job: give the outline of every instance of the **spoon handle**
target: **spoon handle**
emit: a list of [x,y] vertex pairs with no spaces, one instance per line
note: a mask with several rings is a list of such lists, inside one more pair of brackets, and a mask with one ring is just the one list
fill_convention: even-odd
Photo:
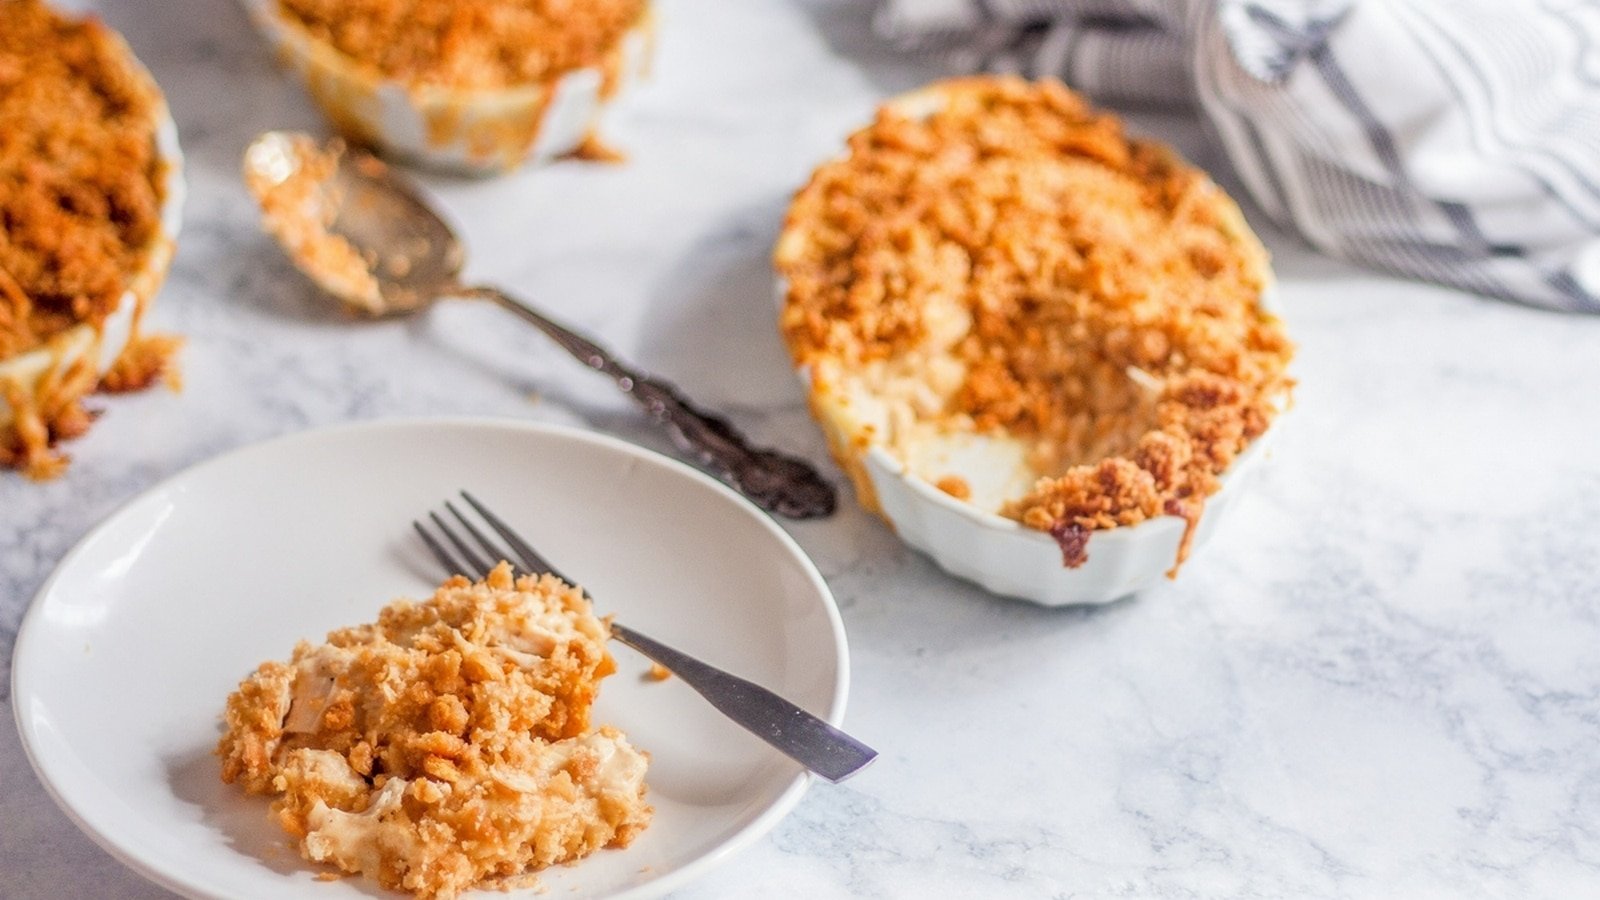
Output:
[[587,366],[612,377],[618,387],[634,399],[652,419],[666,426],[676,443],[728,480],[736,489],[764,509],[793,519],[826,517],[836,509],[836,491],[808,462],[776,450],[751,446],[743,434],[725,418],[695,407],[673,384],[631,368],[598,343],[545,316],[541,312],[497,288],[489,286],[462,287],[460,295],[490,300],[528,321]]

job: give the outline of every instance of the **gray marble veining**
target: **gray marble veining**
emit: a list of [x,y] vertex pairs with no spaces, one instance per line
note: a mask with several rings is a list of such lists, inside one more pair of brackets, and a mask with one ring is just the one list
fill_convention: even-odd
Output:
[[[1593,384],[1600,320],[1558,316],[1374,275],[1311,254],[1251,213],[1274,252],[1301,385],[1270,465],[1216,541],[1173,582],[1106,609],[1050,611],[992,598],[945,576],[854,507],[827,521],[786,525],[827,576],[845,615],[854,659],[849,725],[884,758],[847,786],[818,786],[771,836],[683,893],[683,897],[982,896],[1584,896],[1600,891],[1600,396]],[[725,411],[752,435],[825,461],[774,330],[767,255],[786,197],[883,96],[937,74],[873,51],[858,4],[663,0],[655,78],[624,104],[610,133],[632,160],[614,167],[567,163],[490,182],[427,180],[472,247],[473,275],[514,287]],[[350,324],[325,309],[257,228],[236,167],[248,138],[266,127],[321,127],[226,0],[103,5],[168,91],[188,154],[188,221],[155,324],[188,335],[185,391],[113,399],[65,478],[42,486],[0,476],[0,663],[31,595],[78,536],[135,492],[195,461],[260,438],[346,420],[421,414],[480,414],[577,423],[667,449],[613,389],[489,307],[455,303],[416,321]],[[21,756],[0,667],[0,895],[165,897],[92,845],[51,803]],[[1215,166],[1190,123],[1140,116],[1136,123]]]

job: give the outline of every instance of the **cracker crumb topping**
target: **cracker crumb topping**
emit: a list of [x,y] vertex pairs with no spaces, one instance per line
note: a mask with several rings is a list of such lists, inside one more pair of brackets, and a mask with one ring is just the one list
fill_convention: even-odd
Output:
[[152,86],[128,63],[112,32],[96,19],[70,20],[51,11],[41,0],[5,0],[0,3],[0,223],[0,359],[34,348],[53,334],[80,323],[97,324],[116,308],[149,244],[159,236],[163,168],[155,148],[155,123],[159,100]]

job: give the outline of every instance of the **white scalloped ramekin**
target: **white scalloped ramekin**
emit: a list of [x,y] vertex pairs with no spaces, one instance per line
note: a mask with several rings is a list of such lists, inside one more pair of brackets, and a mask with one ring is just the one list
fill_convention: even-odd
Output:
[[608,95],[602,67],[579,68],[564,73],[554,82],[469,91],[432,86],[415,86],[381,76],[278,13],[276,0],[240,0],[256,27],[289,69],[295,72],[334,127],[351,141],[374,146],[389,155],[434,168],[473,174],[489,174],[510,170],[528,162],[541,162],[575,151],[595,129],[610,102],[641,78],[648,64],[655,16],[649,4],[613,51],[616,82]]
[[[142,262],[115,309],[98,328],[82,323],[50,337],[42,346],[0,361],[0,380],[20,384],[32,397],[70,377],[82,360],[93,359],[92,380],[86,380],[85,394],[94,387],[127,347],[140,316],[147,310],[164,281],[176,248],[186,188],[183,176],[183,157],[179,142],[177,128],[153,78],[119,36],[112,35],[128,60],[159,95],[155,136],[157,153],[165,167],[160,213],[160,231],[144,249]],[[0,394],[0,431],[10,427],[16,412]]]
[[[851,427],[859,421],[833,402],[812,397],[812,368],[801,365],[796,370],[834,455],[850,476],[862,505],[883,517],[904,542],[928,556],[943,570],[999,595],[1051,606],[1104,604],[1132,595],[1159,582],[1178,566],[1179,549],[1188,522],[1180,516],[1165,515],[1133,525],[1089,532],[1084,562],[1076,568],[1065,567],[1061,545],[1050,535],[952,496],[909,469],[901,460]],[[1278,426],[1276,422],[1240,454],[1220,479],[1222,487],[1207,499],[1190,545],[1188,560],[1200,553],[1269,454]]]
[[[999,595],[1023,599],[1050,606],[1109,603],[1159,583],[1177,565],[1179,548],[1187,523],[1182,517],[1166,515],[1133,525],[1089,532],[1085,562],[1075,569],[1064,566],[1062,548],[1052,536],[954,498],[913,474],[881,447],[871,447],[863,461],[883,516],[906,543],[926,554],[944,570]],[[1190,559],[1200,552],[1250,481],[1266,453],[1271,429],[1244,451],[1222,477],[1222,487],[1207,500],[1190,546]]]
[[[1133,525],[1088,532],[1085,561],[1076,568],[1065,567],[1061,545],[1051,535],[952,496],[917,474],[873,439],[872,415],[839,391],[814,391],[812,367],[803,364],[795,369],[805,387],[812,412],[827,438],[834,457],[850,476],[863,506],[881,515],[905,543],[927,555],[943,570],[998,595],[1050,606],[1102,604],[1121,599],[1157,584],[1178,566],[1180,547],[1188,522],[1180,516],[1165,515]],[[1278,425],[1274,424],[1237,457],[1221,478],[1221,488],[1207,499],[1191,542],[1188,560],[1196,557],[1213,536],[1270,452],[1270,444]],[[931,113],[941,101],[935,89],[924,89],[890,100],[912,115]],[[1260,246],[1235,206],[1226,213],[1230,227]],[[1263,310],[1277,312],[1263,250],[1261,263],[1269,285],[1259,301]],[[780,275],[776,289],[779,307],[786,302],[787,286]],[[954,465],[946,471],[972,480],[971,472]]]

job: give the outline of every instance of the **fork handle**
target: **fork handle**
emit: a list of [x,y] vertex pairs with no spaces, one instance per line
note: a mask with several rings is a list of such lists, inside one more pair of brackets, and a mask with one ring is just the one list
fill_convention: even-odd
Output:
[[611,625],[612,636],[673,672],[725,715],[811,771],[836,784],[861,770],[877,756],[876,751],[808,712],[767,689],[702,662],[614,621]]
[[655,420],[668,428],[678,444],[730,481],[741,493],[766,510],[794,519],[825,517],[835,512],[836,491],[808,462],[780,451],[754,447],[729,420],[696,407],[672,383],[632,368],[595,341],[551,319],[533,307],[493,286],[460,287],[460,295],[490,300],[534,325],[585,365],[609,376]]

